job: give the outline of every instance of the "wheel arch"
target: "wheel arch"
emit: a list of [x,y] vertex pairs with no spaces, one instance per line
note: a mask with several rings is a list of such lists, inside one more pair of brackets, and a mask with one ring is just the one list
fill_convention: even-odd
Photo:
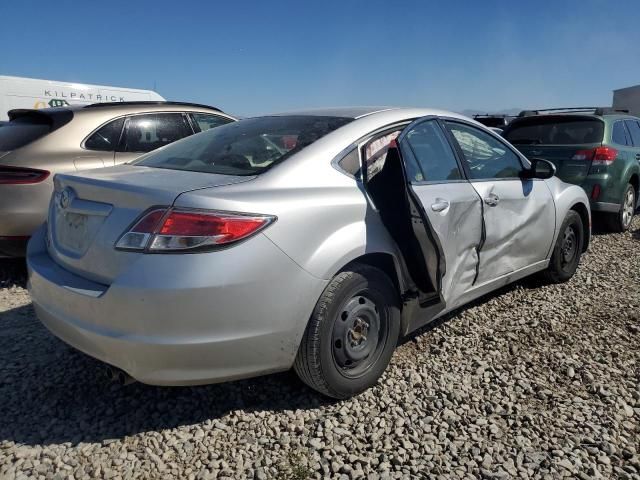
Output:
[[396,258],[391,254],[387,252],[374,252],[372,253],[367,253],[355,258],[342,267],[336,274],[341,271],[348,270],[349,266],[356,264],[363,264],[375,267],[381,270],[390,278],[400,299],[404,291],[402,285],[403,285],[402,278]]
[[589,246],[591,234],[591,227],[589,211],[588,207],[582,202],[577,202],[569,209],[577,212],[581,219],[583,227],[584,234],[584,242],[582,250],[583,253],[587,251]]
[[369,252],[352,259],[334,274],[336,275],[342,271],[348,270],[351,265],[357,264],[361,264],[372,266],[381,270],[390,278],[398,295],[398,303],[400,308],[401,328],[402,335],[406,334],[409,330],[417,305],[416,297],[407,294],[415,291],[412,281],[401,260],[393,254],[388,252]]
[[638,173],[634,173],[630,176],[628,184],[629,182],[634,188],[636,195],[636,202],[640,196],[640,177]]

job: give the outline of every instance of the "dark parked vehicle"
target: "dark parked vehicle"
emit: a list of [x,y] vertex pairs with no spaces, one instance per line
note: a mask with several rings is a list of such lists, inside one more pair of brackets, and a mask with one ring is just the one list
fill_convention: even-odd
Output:
[[625,112],[606,108],[581,107],[577,108],[524,111],[502,132],[504,137],[530,159],[543,158],[555,163],[558,177],[566,182],[582,186],[589,196],[592,211],[598,212],[607,228],[613,231],[625,231],[629,229],[638,202],[640,183],[640,118],[632,116]]
[[482,124],[490,128],[494,128],[503,129],[507,126],[514,117],[509,115],[503,114],[477,114],[473,116],[473,119]]

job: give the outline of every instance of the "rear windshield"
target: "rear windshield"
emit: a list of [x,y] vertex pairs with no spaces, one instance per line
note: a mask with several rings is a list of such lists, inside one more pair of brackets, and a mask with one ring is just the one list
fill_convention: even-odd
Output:
[[48,134],[51,130],[51,124],[44,117],[20,117],[2,125],[0,129],[0,151],[10,151],[24,146]]
[[192,136],[174,143],[141,157],[135,164],[151,167],[230,175],[255,175],[261,173],[291,156],[330,132],[350,122],[351,118],[319,116],[275,116],[251,118],[227,124]]
[[503,134],[506,139],[515,145],[541,144],[546,145],[570,145],[600,143],[603,139],[604,124],[601,120],[587,117],[546,117],[540,116],[517,121],[511,124]]

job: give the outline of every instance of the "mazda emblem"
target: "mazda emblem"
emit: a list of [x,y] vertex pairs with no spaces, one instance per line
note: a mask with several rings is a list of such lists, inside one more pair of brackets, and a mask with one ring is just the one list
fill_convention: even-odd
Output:
[[72,201],[75,196],[74,192],[71,188],[67,187],[61,192],[59,200],[59,207],[64,210],[68,208]]

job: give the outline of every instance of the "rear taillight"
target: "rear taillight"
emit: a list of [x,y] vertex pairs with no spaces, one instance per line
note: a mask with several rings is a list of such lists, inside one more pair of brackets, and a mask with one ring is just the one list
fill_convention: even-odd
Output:
[[27,168],[8,166],[0,166],[0,184],[33,184],[42,182],[50,175],[49,171]]
[[594,151],[594,153],[592,165],[609,165],[613,163],[618,155],[618,151],[614,148],[610,147],[597,147]]
[[599,165],[609,165],[613,163],[618,155],[618,151],[614,148],[610,147],[596,147],[598,148],[577,151],[572,158],[572,160],[584,161],[588,160],[592,160],[592,165],[596,166]]
[[165,208],[158,208],[148,212],[137,221],[116,243],[116,248],[128,250],[142,250],[150,252],[168,252],[211,249],[231,244],[247,238],[255,234],[273,222],[277,218],[266,215],[246,214],[212,211]]

